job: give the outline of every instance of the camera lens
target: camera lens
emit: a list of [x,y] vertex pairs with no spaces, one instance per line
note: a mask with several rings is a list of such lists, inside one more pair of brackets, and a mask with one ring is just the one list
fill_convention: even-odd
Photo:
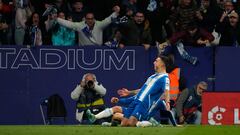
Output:
[[87,84],[88,88],[92,88],[94,84],[94,82],[90,80],[90,81],[87,82]]

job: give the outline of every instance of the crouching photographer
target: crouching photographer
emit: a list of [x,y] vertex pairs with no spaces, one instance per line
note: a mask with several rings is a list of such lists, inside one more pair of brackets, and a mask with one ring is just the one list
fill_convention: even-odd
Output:
[[[71,98],[76,101],[77,101],[76,108],[76,118],[81,124],[86,117],[84,112],[88,109],[90,109],[93,113],[97,113],[105,109],[103,97],[106,93],[106,89],[100,84],[98,83],[95,75],[91,73],[88,73],[84,75],[80,83],[80,85],[76,85],[78,86],[71,92]],[[100,124],[101,122],[102,121],[97,121],[93,124]]]

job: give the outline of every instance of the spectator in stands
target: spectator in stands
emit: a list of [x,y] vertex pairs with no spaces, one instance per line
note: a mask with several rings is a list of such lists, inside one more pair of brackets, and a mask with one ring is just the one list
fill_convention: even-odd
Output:
[[[70,14],[72,17],[72,21],[74,22],[78,22],[83,21],[84,16],[86,12],[86,10],[84,6],[83,0],[73,0],[71,3],[71,8],[72,6]],[[75,39],[76,37],[75,41],[78,41],[78,33],[79,32],[75,31]]]
[[168,30],[165,23],[168,18],[170,15],[170,11],[171,7],[167,4],[172,4],[170,3],[165,3],[163,2],[168,0],[156,0],[156,9],[153,8],[154,6],[151,8],[150,4],[148,7],[148,12],[146,13],[146,17],[147,17],[150,23],[151,32],[153,40],[154,41],[163,42],[165,38],[166,38],[168,34]]
[[11,3],[11,5],[8,3],[4,2],[1,0],[0,1],[0,36],[1,34],[0,39],[0,45],[3,45],[10,44],[12,39],[11,38],[12,33],[11,32],[11,26],[12,20],[11,15],[13,11],[12,12],[13,8]]
[[74,22],[78,22],[82,21],[83,17],[84,19],[84,13],[85,15],[84,10],[84,6],[82,0],[76,0],[72,3],[73,11],[72,10],[71,14],[73,21]]
[[199,11],[197,5],[196,1],[194,0],[179,0],[179,4],[177,8],[174,10],[172,15],[170,15],[169,19],[168,24],[171,28],[172,33],[176,32],[177,31],[183,31],[187,29],[188,24],[193,23],[197,23],[195,22],[199,19],[196,16],[197,12]]
[[127,21],[129,22],[122,24],[121,29],[124,39],[123,40],[123,44],[121,45],[127,45],[125,46],[134,45],[143,45],[147,51],[150,47],[150,45],[152,41],[151,31],[149,26],[149,22],[145,17],[144,13],[140,11],[137,11],[133,18]]
[[120,30],[118,29],[116,29],[114,33],[112,38],[109,38],[111,39],[106,42],[103,44],[111,48],[124,47],[124,45],[122,43],[122,35]]
[[224,2],[224,12],[223,10],[222,15],[219,21],[220,23],[224,23],[222,22],[227,23],[229,21],[227,17],[231,12],[235,12],[233,4],[231,0],[228,0]]
[[204,46],[214,40],[214,38],[212,34],[206,31],[206,30],[199,27],[198,26],[196,23],[191,23],[187,25],[187,30],[182,31],[174,33],[173,34],[167,41],[168,44],[173,45],[177,43],[178,41],[183,40],[181,41],[184,45],[185,46],[193,46],[197,47],[200,46]]
[[217,0],[217,2],[218,6],[222,9],[224,9],[224,4],[225,0]]
[[221,10],[218,6],[216,0],[202,0],[201,3],[200,12],[198,12],[197,16],[199,20],[200,27],[204,28],[205,29],[209,32],[213,32],[214,29],[216,24],[217,24],[221,16]]
[[[75,38],[75,31],[73,31],[73,30],[60,25],[55,22],[54,21],[52,25],[50,20],[47,21],[46,22],[46,28],[47,30],[51,30],[52,34],[52,44],[55,46],[71,46],[76,45]],[[58,13],[58,17],[64,19],[65,19],[65,13],[61,11]],[[69,17],[68,19],[67,17],[68,21],[72,21],[72,20],[71,16],[67,16]]]
[[59,18],[56,19],[59,24],[71,29],[75,30],[79,32],[78,34],[79,38],[78,37],[79,45],[102,45],[103,43],[103,36],[102,38],[104,28],[106,28],[112,21],[114,17],[115,19],[118,15],[120,11],[120,7],[116,6],[112,9],[115,11],[111,15],[102,21],[96,21],[94,17],[94,14],[89,12],[90,13],[86,13],[85,17],[85,21],[79,22],[75,22],[67,21],[63,19]]
[[69,11],[68,6],[70,6],[67,0],[54,0],[53,3],[53,5],[60,11],[64,11],[62,12],[67,13]]
[[25,46],[26,45],[41,46],[43,44],[42,37],[42,28],[40,24],[40,18],[38,13],[34,12],[29,20],[27,21],[26,26],[24,41]]
[[53,0],[30,0],[32,7],[33,5],[34,11],[35,12],[39,13],[39,15],[42,15],[45,10],[46,7],[50,5],[53,5]]
[[[47,17],[49,16],[43,16],[43,14],[46,9],[47,8],[54,5],[55,0],[29,0],[31,1],[31,5],[34,7],[34,11],[38,13],[40,16],[40,24],[43,24],[43,26],[45,22],[48,18]],[[45,45],[52,45],[52,41],[51,40],[52,34],[51,32],[46,30],[46,28],[43,28],[42,31],[42,33],[45,33],[41,35],[43,36],[42,38],[44,46]]]
[[[76,113],[76,119],[81,123],[83,119],[84,111],[88,110],[86,109],[91,109],[93,113],[97,113],[105,109],[104,106],[104,102],[103,97],[106,93],[106,90],[101,83],[100,85],[97,80],[95,75],[91,73],[88,73],[84,75],[80,83],[71,93],[71,98],[76,101],[77,101],[76,108],[77,108]],[[98,121],[95,122],[98,123]]]
[[[77,45],[77,39],[76,34],[77,34],[74,30],[67,28],[66,29],[66,33],[67,33],[65,38],[66,42],[65,40],[65,45],[69,46],[76,45]],[[71,15],[67,15],[66,18],[68,21],[73,21],[72,16]]]
[[178,119],[179,124],[185,124],[183,123],[194,124],[201,124],[201,111],[202,97],[202,93],[207,90],[208,85],[207,84],[206,82],[202,81],[197,84],[197,85],[190,89],[186,89],[182,91],[176,102],[176,107],[172,109],[172,112],[177,115],[176,116]]
[[[182,58],[194,65],[197,63],[197,58],[191,56],[185,51],[184,46],[193,46],[197,47],[209,45],[214,39],[214,36],[210,33],[203,29],[198,27],[197,24],[193,23],[189,23],[191,24],[188,24],[187,30],[174,33],[167,41],[159,45],[159,51],[160,53],[164,53],[164,51],[163,51],[166,46],[172,45],[176,45],[178,51]],[[171,51],[171,47],[167,47],[170,48]],[[168,52],[171,53],[171,52],[172,51]]]
[[234,11],[230,13],[227,18],[228,18],[229,21],[227,23],[223,22],[218,24],[216,28],[216,31],[220,33],[221,35],[220,41],[219,45],[224,46],[239,46],[240,42],[240,27],[239,16],[237,12]]
[[112,7],[114,7],[116,5],[121,5],[119,4],[121,3],[117,2],[121,0],[85,0],[83,1],[85,10],[88,10],[86,11],[94,13],[94,16],[96,20],[103,20],[107,17],[112,13]]
[[240,0],[236,1],[235,5],[236,7],[235,8],[237,13],[240,14],[240,1],[238,1]]
[[32,12],[29,5],[29,1],[27,0],[17,0],[16,3],[16,8],[15,25],[15,41],[16,45],[23,45],[25,32],[26,26],[26,22],[30,17],[32,13]]
[[126,16],[127,15],[129,17],[133,16],[137,11],[138,10],[137,5],[137,0],[122,0],[121,6],[122,10]]

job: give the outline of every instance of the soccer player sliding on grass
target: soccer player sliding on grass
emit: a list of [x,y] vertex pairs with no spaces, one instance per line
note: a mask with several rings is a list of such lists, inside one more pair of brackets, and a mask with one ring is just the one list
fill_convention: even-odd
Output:
[[[123,113],[124,111],[131,102],[134,101],[135,96],[131,96],[133,97],[125,98],[121,98],[113,97],[111,100],[112,103],[117,103],[121,105],[122,106],[115,106],[111,108],[108,108],[99,113],[95,115],[90,112],[90,110],[87,110],[87,115],[91,123],[93,123],[98,119],[106,118],[112,116],[112,123],[110,123],[106,122],[102,125],[115,126],[117,121],[121,121],[123,118]],[[166,110],[166,105],[164,101],[159,99],[156,103],[152,105],[152,106],[149,110],[146,119],[138,123],[136,126],[157,126],[160,124],[153,118],[155,114],[161,110]],[[167,116],[170,120],[173,125],[173,126],[177,126],[177,124],[171,112],[170,111],[166,111],[168,112]],[[129,91],[126,89],[123,91],[132,92],[134,91]],[[122,89],[118,91],[122,91],[124,89]]]
[[[166,72],[166,68],[168,64],[168,58],[164,56],[159,56],[155,59],[154,64],[154,68],[156,73],[150,76],[135,96],[130,98],[125,101],[128,105],[129,106],[125,108],[117,106],[114,107],[103,111],[96,115],[91,115],[91,111],[87,111],[88,117],[89,115],[90,120],[93,119],[103,118],[107,116],[111,115],[114,113],[123,113],[123,117],[121,120],[121,126],[133,126],[148,125],[153,124],[146,120],[149,120],[151,116],[155,113],[158,107],[165,109],[169,111],[170,110],[169,99],[169,80],[168,75]],[[164,94],[165,94],[165,102],[159,98]],[[115,99],[111,99],[113,100],[117,100],[116,97]],[[176,124],[176,122],[173,123]]]

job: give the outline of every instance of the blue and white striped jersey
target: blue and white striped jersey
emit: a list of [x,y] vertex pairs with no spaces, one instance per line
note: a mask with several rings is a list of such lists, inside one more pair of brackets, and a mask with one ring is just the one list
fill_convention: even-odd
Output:
[[170,89],[169,86],[169,78],[167,73],[157,73],[150,76],[145,83],[141,88],[137,95],[136,94],[136,99],[140,101],[149,109],[153,103],[155,103],[165,91]]

